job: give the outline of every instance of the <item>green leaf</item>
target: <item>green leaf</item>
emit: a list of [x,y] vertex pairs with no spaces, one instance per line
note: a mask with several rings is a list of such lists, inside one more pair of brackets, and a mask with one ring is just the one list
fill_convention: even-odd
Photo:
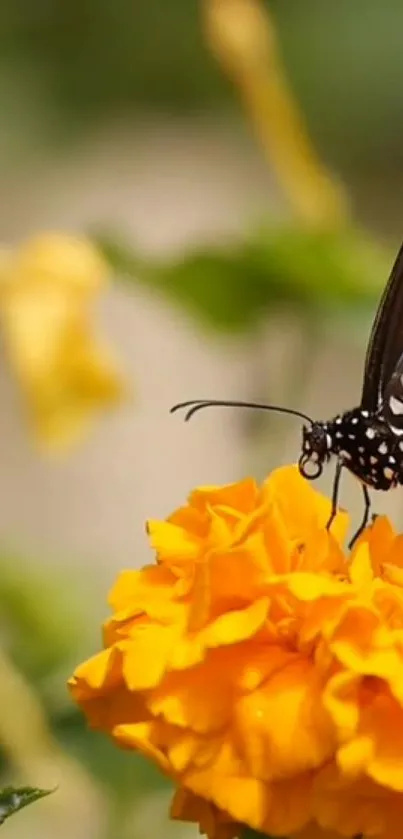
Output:
[[25,807],[40,799],[46,797],[55,790],[45,790],[32,787],[22,787],[18,788],[8,787],[0,791],[0,826],[9,817]]
[[181,256],[168,263],[147,260],[112,236],[102,235],[96,237],[96,243],[115,272],[122,278],[133,280],[151,290],[167,297],[205,325],[228,332],[243,332],[255,324],[264,307],[267,294],[260,266],[244,255],[239,244],[231,248],[204,248]]
[[229,332],[244,333],[257,327],[280,308],[287,308],[304,315],[308,314],[320,319],[327,313],[348,312],[352,307],[373,309],[389,273],[391,262],[386,251],[359,228],[350,227],[334,230],[313,230],[296,226],[266,227],[251,232],[245,240],[225,247],[208,247],[182,255],[175,260],[166,262],[148,260],[114,238],[104,234],[94,238],[114,271],[122,278],[136,282],[166,297],[211,328]]
[[269,229],[265,227],[252,237],[246,247],[249,253],[249,258],[265,269],[266,282],[271,286],[275,296],[292,305],[311,305],[319,308],[339,306],[347,307],[353,304],[365,305],[374,303],[386,281],[392,260],[386,249],[380,246],[361,228],[349,227],[333,230],[312,230],[292,226]]

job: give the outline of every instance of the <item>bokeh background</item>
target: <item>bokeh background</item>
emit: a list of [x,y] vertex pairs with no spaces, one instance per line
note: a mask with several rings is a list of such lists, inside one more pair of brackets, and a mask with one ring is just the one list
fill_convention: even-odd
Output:
[[[111,283],[97,303],[96,319],[120,361],[134,395],[112,413],[100,417],[88,435],[60,458],[39,452],[19,402],[15,378],[5,355],[0,360],[0,624],[4,663],[0,663],[0,749],[2,780],[59,785],[58,793],[17,816],[2,829],[11,836],[101,839],[195,834],[193,829],[168,823],[169,789],[162,779],[139,759],[115,751],[103,738],[89,732],[67,696],[65,682],[74,664],[99,647],[101,618],[107,614],[106,593],[118,570],[151,561],[143,524],[148,517],[165,517],[198,484],[231,482],[251,472],[261,479],[270,468],[297,458],[300,433],[298,420],[212,409],[186,425],[168,410],[177,401],[200,397],[262,399],[294,407],[320,418],[355,404],[359,398],[366,341],[377,301],[403,233],[403,7],[399,0],[298,0],[267,0],[258,7],[279,47],[273,59],[255,51],[249,74],[250,47],[241,44],[248,27],[249,0],[138,0],[134,2],[94,0],[3,0],[0,13],[0,221],[2,245],[12,249],[37,232],[52,231],[86,235],[98,243],[109,263]],[[230,27],[236,19],[238,51],[227,62],[218,38],[206,24],[218,9]],[[29,745],[6,733],[42,713],[38,737]],[[272,74],[279,74],[279,90],[300,116],[288,135],[281,98],[273,103]],[[341,495],[354,520],[360,516],[360,489],[347,476]],[[401,523],[403,495],[397,491],[374,502]],[[17,707],[4,686],[12,671],[26,700]],[[323,192],[317,185],[316,170],[329,179]],[[330,468],[320,484],[328,491],[333,474]]]

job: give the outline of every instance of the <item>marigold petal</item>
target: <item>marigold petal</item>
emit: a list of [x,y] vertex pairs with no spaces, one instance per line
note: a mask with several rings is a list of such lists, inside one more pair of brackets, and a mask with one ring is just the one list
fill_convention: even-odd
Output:
[[271,785],[251,777],[239,776],[220,776],[211,769],[199,773],[185,774],[183,781],[186,787],[202,797],[213,801],[219,809],[228,812],[234,821],[271,835],[286,835],[301,829],[309,818],[309,794],[311,778],[302,776],[290,782],[281,782]]
[[350,578],[352,583],[362,588],[371,584],[374,578],[374,574],[368,542],[361,542],[356,548],[352,557],[350,568]]
[[316,777],[313,789],[313,815],[322,829],[335,831],[342,836],[348,837],[359,836],[370,836],[386,838],[384,831],[387,826],[387,812],[393,800],[393,795],[390,791],[375,784],[368,778],[363,777],[354,782],[344,777],[335,764],[329,764]]
[[199,824],[200,833],[204,834],[210,839],[234,839],[240,835],[242,829],[241,826],[231,820],[230,816],[217,808],[212,803],[207,801],[180,787],[175,793],[171,806],[170,815],[172,819],[177,819],[188,822],[195,822]]
[[[385,549],[387,545],[383,545],[383,554],[386,558],[385,561],[390,565],[396,566],[396,570],[403,568],[403,534],[398,534],[393,540],[387,555]],[[385,563],[383,563],[384,568]]]
[[[322,684],[315,669],[309,661],[295,655],[293,660],[282,670],[276,672],[260,688],[249,695],[241,698],[236,705],[235,714],[240,749],[245,758],[249,774],[267,780],[278,779],[316,768],[333,753],[335,743],[333,728],[330,719],[321,702]],[[281,725],[272,722],[281,720]]]
[[219,506],[247,515],[253,512],[256,506],[260,493],[259,489],[255,480],[250,477],[239,482],[220,487],[214,486],[210,486],[200,487],[192,492],[189,497],[189,504],[200,510],[205,511],[207,507],[212,508]]
[[339,741],[343,742],[348,738],[354,735],[357,729],[359,721],[359,697],[360,677],[353,673],[343,671],[332,676],[325,688],[323,696],[323,701],[326,708],[333,720],[337,730]]
[[209,563],[199,563],[195,565],[194,571],[192,591],[192,599],[189,609],[188,622],[187,626],[190,633],[195,632],[203,627],[208,621],[211,608],[211,572]]
[[174,670],[182,670],[196,665],[205,658],[207,650],[241,643],[245,639],[251,637],[259,632],[266,621],[268,606],[267,598],[262,598],[244,609],[236,610],[220,616],[211,622],[203,629],[194,631],[185,636],[178,637],[177,642],[172,648],[169,655],[169,667]]
[[122,682],[122,651],[120,647],[116,646],[115,648],[105,650],[92,657],[76,668],[73,675],[68,682],[69,687],[75,699],[80,702],[85,699],[93,697],[95,692],[99,693],[108,691],[117,687]]
[[[386,516],[377,516],[371,526],[366,529],[359,540],[356,545],[355,550],[363,543],[367,544],[370,554],[374,575],[380,576],[382,572],[382,565],[393,546],[395,535],[392,525]],[[352,559],[354,560],[355,551],[353,551]]]
[[143,722],[123,724],[116,726],[114,733],[115,738],[121,745],[139,750],[142,754],[155,762],[163,772],[169,773],[170,767],[169,761],[163,749],[157,746],[153,741],[153,735],[155,727],[155,722]]
[[[301,476],[297,466],[285,466],[273,471],[263,486],[264,495],[274,500],[278,507],[285,522],[291,539],[298,539],[312,527],[319,528],[325,528],[331,512],[331,502],[317,491],[312,485]],[[340,544],[344,541],[348,524],[348,515],[339,511],[332,524],[332,533]]]
[[103,730],[114,736],[115,728],[121,724],[132,723],[147,720],[149,716],[142,697],[139,693],[134,695],[128,692],[125,686],[121,684],[109,691],[89,693],[87,697],[81,696],[75,696],[85,715],[91,728]]
[[249,601],[260,595],[264,583],[270,570],[268,563],[268,559],[262,535],[262,533],[251,535],[242,546],[238,546],[224,552],[213,552],[210,561],[210,583],[213,596],[215,600],[224,602],[224,609],[231,600],[239,601]]
[[396,645],[395,640],[395,634],[381,622],[379,614],[375,608],[369,604],[352,604],[345,607],[343,618],[339,622],[329,641],[329,647],[336,659],[352,672],[364,676],[372,676],[385,679],[403,699],[403,690],[399,690],[400,674],[403,670],[403,648]]
[[147,705],[151,713],[156,717],[160,715],[169,723],[201,733],[216,731],[231,719],[231,707],[234,697],[224,670],[220,672],[213,662],[194,667],[189,671],[172,672],[167,675],[159,687],[155,688],[147,699]]
[[208,518],[199,510],[188,505],[176,509],[167,519],[167,522],[180,528],[187,532],[191,537],[202,540],[208,535],[209,525]]
[[289,835],[303,828],[309,819],[311,811],[312,774],[308,773],[291,779],[277,782],[271,787],[272,795],[270,810],[262,827],[265,833],[274,836]]
[[116,613],[103,624],[103,638],[104,646],[110,646],[119,641],[137,634],[139,626],[154,620],[160,625],[185,624],[189,608],[183,603],[171,601],[157,596],[154,600],[152,591],[150,591],[147,604],[143,599],[142,604],[134,599],[132,607]]
[[340,546],[333,533],[323,529],[314,529],[304,536],[294,542],[291,558],[290,570],[297,572],[312,572],[316,574],[324,573],[328,575],[333,574],[347,579],[349,568]]
[[372,760],[374,751],[371,736],[359,736],[339,749],[336,756],[337,764],[346,779],[351,778],[361,778],[366,772],[368,767]]
[[[370,752],[366,769],[369,776],[378,783],[389,789],[403,792],[403,709],[386,690],[373,695],[367,700],[361,715],[360,726],[359,730],[361,737],[370,740],[372,748]],[[342,767],[349,760],[348,769],[351,763],[351,754],[344,755],[340,756],[343,760]]]
[[254,636],[263,625],[267,617],[269,602],[268,598],[263,597],[257,600],[245,609],[234,610],[220,616],[204,629],[200,633],[200,642],[206,647],[211,648],[224,646],[238,643]]
[[154,687],[159,684],[167,668],[170,654],[181,635],[181,627],[176,625],[166,626],[149,624],[139,626],[138,630],[131,637],[130,642],[125,650],[122,666],[123,677],[129,690],[134,691],[146,690]]
[[194,732],[188,732],[184,731],[183,734],[177,734],[167,750],[170,764],[175,772],[182,775],[190,766],[203,768],[207,765],[211,765],[219,751],[221,744],[221,740],[217,739],[200,737],[195,737]]
[[403,588],[403,568],[399,567],[395,564],[389,563],[389,562],[384,564],[382,569],[384,580],[400,588]]
[[156,566],[146,566],[139,570],[127,570],[120,572],[109,594],[108,601],[111,608],[116,612],[129,609],[143,608],[150,598],[172,598],[172,587],[175,581],[175,577],[170,570],[162,565]]
[[[296,654],[278,643],[268,645],[263,642],[255,642],[252,647],[248,644],[233,649],[232,671],[231,679],[238,690],[249,693],[257,689],[265,681],[274,674],[282,670],[289,664],[295,662]],[[229,665],[228,659],[226,665],[228,669]],[[223,661],[221,666],[225,666]]]
[[200,545],[197,539],[188,534],[184,529],[168,522],[152,520],[147,520],[147,532],[151,547],[156,551],[159,561],[162,562],[173,560],[177,563],[196,559],[200,550]]
[[347,588],[345,583],[336,579],[329,575],[321,575],[305,572],[294,572],[293,574],[278,576],[274,576],[268,585],[268,589],[281,585],[286,588],[297,598],[302,601],[316,601],[320,598],[341,597],[346,598],[351,597],[353,593]]

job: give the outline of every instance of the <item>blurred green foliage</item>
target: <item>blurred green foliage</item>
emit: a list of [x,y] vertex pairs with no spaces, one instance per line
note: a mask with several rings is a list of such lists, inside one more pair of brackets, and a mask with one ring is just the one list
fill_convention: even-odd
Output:
[[[30,120],[43,135],[45,123],[48,139],[61,139],[93,126],[96,121],[123,114],[134,119],[141,108],[172,112],[240,106],[204,45],[199,0],[171,0],[168,14],[165,0],[136,0],[135,4],[120,0],[69,0],[2,0],[0,12],[0,91],[3,131]],[[401,54],[401,33],[403,25],[403,6],[399,0],[355,0],[303,0],[297,4],[278,0],[264,0],[275,15],[290,78],[315,137],[335,165],[349,164],[357,169],[395,167],[402,161],[403,152],[400,138],[403,128]]]
[[203,247],[168,262],[158,262],[134,251],[116,236],[99,233],[96,240],[114,271],[119,275],[166,296],[208,326],[230,332],[243,333],[258,329],[260,324],[282,308],[312,319],[335,317],[338,311],[347,311],[354,307],[357,312],[375,307],[389,269],[388,254],[360,229],[348,228],[330,231],[309,230],[298,226],[265,227],[228,246]]
[[[44,694],[46,690],[46,683],[51,682],[54,674],[58,676],[66,661],[74,658],[84,646],[88,630],[84,616],[84,608],[80,611],[73,581],[62,580],[62,575],[50,576],[48,572],[33,563],[27,567],[27,563],[20,558],[2,553],[1,559],[0,592],[2,641],[5,649],[28,679],[33,679]],[[66,597],[66,590],[70,593],[70,597]]]

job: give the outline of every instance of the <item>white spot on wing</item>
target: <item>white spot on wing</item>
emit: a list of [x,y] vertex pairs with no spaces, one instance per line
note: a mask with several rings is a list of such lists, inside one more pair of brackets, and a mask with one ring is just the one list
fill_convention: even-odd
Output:
[[389,405],[391,410],[394,415],[402,415],[403,413],[403,402],[397,399],[393,396],[391,396],[389,400]]
[[370,459],[370,463],[373,465],[377,464],[378,460],[379,459],[375,456],[371,456]]
[[368,418],[369,416],[369,412],[366,410],[362,410],[361,412],[361,416],[365,418]]
[[340,455],[343,459],[350,460],[351,458],[351,454],[348,452],[344,450],[342,450],[340,451]]
[[393,470],[388,467],[386,467],[383,471],[386,479],[390,479],[392,478],[394,473]]
[[327,446],[329,449],[332,447],[332,438],[330,434],[326,434],[326,438]]
[[389,456],[389,463],[393,464],[397,462],[396,461],[395,457],[391,456]]
[[375,435],[375,430],[372,428],[368,428],[366,431],[366,437],[369,439],[374,439]]
[[378,452],[381,454],[386,454],[388,450],[388,447],[386,442],[384,441],[379,445],[378,450]]

